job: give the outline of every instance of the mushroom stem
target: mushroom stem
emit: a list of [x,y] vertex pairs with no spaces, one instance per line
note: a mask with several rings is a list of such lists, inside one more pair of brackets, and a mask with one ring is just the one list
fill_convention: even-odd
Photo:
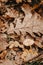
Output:
[[32,49],[32,46],[30,44],[30,49]]

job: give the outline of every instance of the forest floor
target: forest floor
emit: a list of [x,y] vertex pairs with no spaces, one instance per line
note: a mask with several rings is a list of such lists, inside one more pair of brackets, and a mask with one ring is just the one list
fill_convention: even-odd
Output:
[[9,65],[7,64],[12,65],[43,65],[43,0],[0,0],[0,65]]

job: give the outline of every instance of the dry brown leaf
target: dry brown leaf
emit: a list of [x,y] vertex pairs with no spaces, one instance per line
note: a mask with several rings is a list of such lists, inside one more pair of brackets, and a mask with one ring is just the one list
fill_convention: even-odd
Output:
[[9,34],[13,33],[14,35],[14,27],[13,23],[10,23],[10,27],[8,27],[7,32]]
[[[39,17],[38,19],[38,16],[35,12],[35,15],[30,18],[29,19],[29,14],[26,15],[22,24],[20,21],[17,21],[16,26],[14,29],[15,33],[16,32],[19,36],[21,31],[22,34],[26,34],[26,32],[30,33],[33,37],[34,36],[33,33],[34,32],[38,34],[38,32],[42,33],[43,35],[43,20]],[[37,24],[36,25],[36,23],[37,23]]]
[[22,2],[22,0],[16,0],[17,4],[18,3]]
[[0,0],[2,2],[7,2],[9,0]]
[[35,45],[36,45],[41,48],[43,48],[43,44],[41,42],[37,41],[35,41]]
[[6,40],[6,35],[4,36],[0,35],[0,51],[5,50],[8,45],[7,41]]
[[7,52],[5,49],[0,55],[1,60],[2,59],[6,56]]
[[10,41],[9,44],[10,45],[9,48],[18,47],[19,46],[19,42],[17,41]]
[[[26,7],[22,7],[23,11],[25,12],[25,16],[23,22],[21,23],[22,22],[18,19],[16,23],[16,28],[15,26],[14,31],[19,35],[20,35],[20,31],[23,35],[26,34],[26,32],[30,33],[33,37],[34,36],[33,33],[34,32],[38,34],[39,32],[43,34],[43,19],[36,13],[33,14],[35,15],[32,15],[31,10],[32,9],[27,6],[27,9]],[[37,24],[36,25],[36,23],[37,23]]]
[[7,8],[7,13],[6,11],[5,16],[13,17],[15,17],[13,18],[18,17],[18,13],[20,13],[18,11],[13,9],[14,8],[11,9]]
[[12,65],[17,65],[15,62],[8,59],[7,59],[2,62],[4,63],[0,63],[0,65],[9,65],[7,64]]
[[21,54],[21,58],[25,61],[23,62],[26,62],[32,59],[37,56],[38,56],[38,55],[37,51],[33,50],[32,49],[28,50],[25,49],[22,55]]

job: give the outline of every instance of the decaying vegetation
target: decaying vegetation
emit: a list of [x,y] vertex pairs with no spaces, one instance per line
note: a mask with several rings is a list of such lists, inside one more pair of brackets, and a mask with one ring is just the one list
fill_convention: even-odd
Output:
[[12,65],[43,65],[43,0],[0,0],[0,65],[9,65],[7,64]]

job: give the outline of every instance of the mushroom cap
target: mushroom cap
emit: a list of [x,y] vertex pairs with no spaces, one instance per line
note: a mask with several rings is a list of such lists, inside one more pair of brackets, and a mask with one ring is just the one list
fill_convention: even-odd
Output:
[[25,39],[23,43],[25,46],[30,46],[34,44],[34,40],[30,39]]

